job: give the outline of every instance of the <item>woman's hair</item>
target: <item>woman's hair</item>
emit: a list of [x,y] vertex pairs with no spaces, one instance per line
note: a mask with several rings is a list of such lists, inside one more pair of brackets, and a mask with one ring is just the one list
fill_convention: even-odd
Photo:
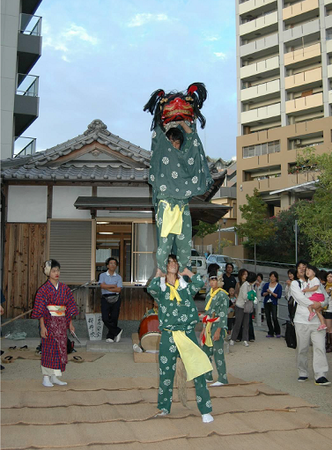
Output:
[[318,272],[319,272],[316,266],[314,266],[310,264],[308,264],[307,267],[307,269],[311,269],[315,274],[315,278],[316,277],[318,276]]
[[247,279],[246,281],[250,284],[254,283],[256,281],[257,277],[256,273],[249,271],[248,274]]
[[60,269],[61,267],[59,262],[53,259],[51,259],[46,261],[45,260],[43,267],[44,274],[48,277],[49,277],[51,271],[54,267],[58,267]]
[[287,272],[288,275],[291,274],[295,277],[293,278],[296,278],[296,269],[290,268]]
[[218,272],[220,268],[220,267],[217,263],[213,263],[209,265],[207,271],[209,275],[212,275],[217,276]]
[[248,270],[243,268],[239,270],[238,274],[238,278],[240,286],[243,284],[242,277],[246,271],[248,274]]
[[256,280],[259,276],[263,282],[263,274],[261,273],[257,273],[257,277]]
[[279,276],[277,272],[276,271],[272,271],[269,273],[269,277],[271,277],[271,275],[274,275],[276,279],[277,283],[279,280]]
[[[327,279],[327,273],[328,273],[327,271],[323,269],[321,270],[319,270],[317,277],[322,281],[326,283]],[[332,273],[332,272],[329,272],[330,273]]]
[[180,147],[181,147],[184,141],[184,137],[183,134],[179,128],[177,128],[173,127],[175,128],[170,128],[166,133],[166,137],[170,140],[177,141],[175,140],[179,140],[180,142]]

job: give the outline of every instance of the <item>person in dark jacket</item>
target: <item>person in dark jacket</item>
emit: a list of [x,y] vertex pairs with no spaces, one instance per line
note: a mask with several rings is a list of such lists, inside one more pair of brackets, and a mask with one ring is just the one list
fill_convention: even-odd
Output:
[[272,337],[276,336],[277,338],[281,338],[280,330],[280,326],[278,320],[277,314],[278,302],[282,295],[282,287],[279,283],[279,277],[277,271],[272,271],[269,275],[270,282],[264,284],[261,295],[264,299],[264,307],[268,328],[268,333],[266,337]]

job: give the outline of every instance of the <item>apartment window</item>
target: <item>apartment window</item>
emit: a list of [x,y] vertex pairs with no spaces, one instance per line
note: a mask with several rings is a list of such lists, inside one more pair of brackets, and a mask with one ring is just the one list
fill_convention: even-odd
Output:
[[262,155],[280,152],[280,141],[271,141],[273,142],[259,144],[252,146],[243,147],[243,157],[244,159]]

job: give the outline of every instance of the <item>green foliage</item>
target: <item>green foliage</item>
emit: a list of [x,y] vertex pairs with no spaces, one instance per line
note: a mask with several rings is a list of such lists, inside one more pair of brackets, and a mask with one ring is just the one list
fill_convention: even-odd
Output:
[[196,230],[197,230],[196,236],[203,239],[204,237],[217,231],[218,231],[219,227],[219,224],[217,223],[212,225],[202,221],[199,221],[199,224],[200,225],[192,227]]
[[228,247],[233,245],[233,242],[230,240],[224,238],[220,240],[220,243],[219,240],[217,240],[215,241],[216,245],[216,250],[215,252],[219,254],[223,254],[223,251],[224,247]]
[[292,173],[306,172],[310,172],[319,170],[319,156],[316,155],[315,150],[315,149],[311,147],[307,147],[307,148],[302,149],[299,153],[297,157],[296,164],[292,167],[291,167],[289,172]]
[[[269,238],[257,246],[257,259],[264,261],[273,261],[283,263],[295,264],[295,231],[294,233],[295,220],[298,220],[297,209],[296,211],[297,205],[293,204],[288,210],[281,211],[279,215],[270,218],[275,227],[275,233]],[[297,245],[298,243],[298,259],[310,260],[308,240],[300,228],[298,228]]]
[[323,266],[332,266],[332,153],[321,155],[315,155],[317,163],[317,167],[320,172],[319,181],[315,192],[312,201],[298,201],[296,210],[299,218],[299,224],[310,245],[310,253],[312,264]]
[[260,195],[256,187],[252,196],[246,195],[247,203],[239,207],[244,222],[236,226],[235,228],[240,237],[247,237],[247,245],[251,246],[256,243],[257,244],[267,239],[275,233],[275,227],[273,222],[268,219],[268,213],[267,206],[260,196]]

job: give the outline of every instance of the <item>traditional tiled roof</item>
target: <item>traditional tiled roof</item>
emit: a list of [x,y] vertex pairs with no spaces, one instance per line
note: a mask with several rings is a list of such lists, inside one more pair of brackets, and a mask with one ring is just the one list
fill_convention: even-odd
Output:
[[[106,125],[100,120],[94,120],[83,134],[49,149],[34,154],[30,156],[13,158],[1,161],[1,176],[4,181],[40,181],[113,182],[147,182],[150,162],[151,152],[143,149],[109,132]],[[98,149],[91,150],[91,159],[87,160],[74,159],[78,150],[95,142],[104,148],[108,147],[111,151],[113,159],[101,161],[93,156],[100,153]],[[210,171],[215,182],[205,197],[220,186],[225,174],[218,172],[215,166],[211,163]],[[73,159],[69,157],[73,152]]]

